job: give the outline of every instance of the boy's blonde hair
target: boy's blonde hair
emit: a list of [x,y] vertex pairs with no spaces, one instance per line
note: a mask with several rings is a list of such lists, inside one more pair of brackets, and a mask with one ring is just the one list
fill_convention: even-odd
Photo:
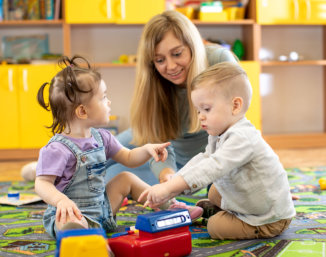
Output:
[[191,103],[190,92],[190,84],[193,78],[201,72],[207,67],[207,62],[206,51],[200,35],[196,27],[187,17],[176,11],[166,11],[161,14],[154,16],[145,26],[139,43],[137,59],[135,88],[131,105],[131,126],[133,133],[133,143],[140,145],[149,142],[155,143],[160,142],[165,142],[176,138],[182,133],[181,128],[182,126],[179,113],[183,111],[178,109],[178,102],[176,90],[177,86],[162,77],[156,69],[153,61],[155,56],[155,51],[157,46],[168,32],[172,31],[175,37],[191,50],[191,60],[187,77],[187,94],[189,105],[189,124],[185,125],[191,130],[199,130],[199,125],[197,117],[197,113]]
[[217,88],[221,88],[224,95],[232,100],[235,97],[242,97],[243,101],[242,113],[245,113],[249,108],[252,96],[252,88],[248,78],[247,74],[241,66],[237,64],[228,62],[223,62],[211,66],[203,72],[194,78],[191,84],[191,91],[203,87],[208,87],[213,90]]

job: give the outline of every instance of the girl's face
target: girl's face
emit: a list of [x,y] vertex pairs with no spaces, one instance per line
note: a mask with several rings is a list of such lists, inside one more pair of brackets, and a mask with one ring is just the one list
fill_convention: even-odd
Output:
[[184,45],[180,40],[175,37],[172,31],[166,33],[162,40],[156,47],[155,52],[154,63],[155,67],[162,77],[166,79],[176,85],[182,86],[186,86],[187,77],[190,64],[191,60],[191,52],[189,47]]
[[107,94],[107,87],[104,81],[102,79],[101,81],[98,89],[95,93],[91,99],[85,106],[86,111],[88,116],[88,121],[91,123],[88,125],[95,127],[99,127],[108,125],[111,108],[110,109],[111,101],[108,99]]
[[209,135],[215,136],[219,136],[225,132],[233,123],[232,106],[232,101],[227,99],[220,91],[222,90],[217,88],[214,92],[207,87],[200,87],[191,92],[191,98],[194,105],[198,112],[198,116],[201,124],[202,129],[206,130]]

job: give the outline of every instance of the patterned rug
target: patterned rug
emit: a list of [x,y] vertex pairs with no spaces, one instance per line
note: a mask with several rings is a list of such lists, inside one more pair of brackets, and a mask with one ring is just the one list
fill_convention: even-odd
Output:
[[[312,168],[295,168],[287,170],[292,193],[301,197],[299,200],[294,201],[297,213],[296,217],[292,222],[289,229],[279,236],[269,240],[213,240],[209,238],[204,222],[200,219],[194,224],[190,228],[192,235],[192,250],[191,257],[200,256],[237,257],[244,256],[271,257],[275,256],[280,257],[309,257],[326,256],[326,191],[321,191],[318,182],[318,178],[326,178],[326,167],[316,167]],[[20,207],[16,207],[4,205],[0,205],[0,257],[13,256],[54,256],[55,243],[45,232],[41,220],[46,205],[42,202],[37,204],[31,204]],[[137,215],[147,213],[151,211],[130,200],[127,205],[121,208],[117,218],[119,228],[117,232],[122,232],[127,227],[134,226]],[[33,191],[33,183],[19,182],[2,182],[0,185],[0,191],[1,195],[5,195],[9,190],[15,190],[23,192],[29,192]],[[192,196],[179,196],[178,200],[183,201],[189,204],[193,204],[199,199],[204,198],[207,190],[203,190]]]

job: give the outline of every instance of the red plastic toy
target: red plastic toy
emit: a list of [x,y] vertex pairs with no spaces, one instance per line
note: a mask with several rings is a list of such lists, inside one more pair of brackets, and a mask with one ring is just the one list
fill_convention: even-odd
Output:
[[190,216],[188,210],[184,209],[175,209],[173,210],[169,210],[141,215],[138,216],[136,223],[136,228],[140,231],[133,231],[131,230],[124,233],[119,233],[119,236],[108,239],[110,246],[116,257],[149,257],[158,256],[179,257],[188,255],[192,252],[191,238],[191,234],[189,230],[189,226],[191,222]]

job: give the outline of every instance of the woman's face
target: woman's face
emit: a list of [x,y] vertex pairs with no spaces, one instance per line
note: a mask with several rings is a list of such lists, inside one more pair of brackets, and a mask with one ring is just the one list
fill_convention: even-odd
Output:
[[185,45],[178,39],[174,35],[172,31],[166,33],[162,40],[156,47],[155,52],[154,63],[155,67],[162,77],[163,77],[171,82],[176,85],[182,86],[186,86],[187,77],[191,60],[191,52],[189,47]]

